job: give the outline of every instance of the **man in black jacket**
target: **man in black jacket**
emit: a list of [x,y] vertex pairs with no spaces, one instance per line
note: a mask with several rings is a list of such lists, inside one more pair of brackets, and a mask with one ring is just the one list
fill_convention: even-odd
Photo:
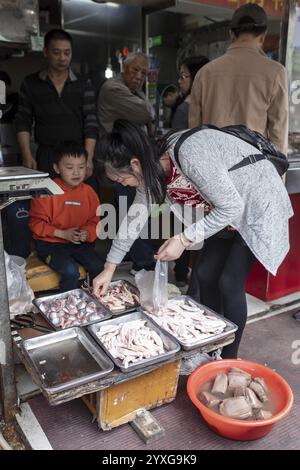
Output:
[[[18,140],[21,148],[23,163],[26,167],[48,172],[51,177],[55,176],[53,168],[53,149],[58,142],[65,141],[76,141],[83,144],[88,153],[88,177],[92,174],[93,165],[92,161],[98,130],[94,92],[90,81],[83,81],[74,74],[70,67],[72,56],[72,38],[66,31],[58,29],[53,29],[46,34],[44,44],[44,55],[47,61],[47,69],[28,76],[24,79],[21,87],[19,109],[15,120]],[[33,124],[35,137],[38,147],[36,159],[33,158],[30,147],[30,137]]]
[[[46,69],[27,76],[21,86],[18,110],[15,121],[17,136],[21,151],[23,166],[33,169],[48,172],[51,178],[56,176],[53,166],[56,144],[65,141],[74,141],[84,145],[88,155],[87,178],[92,175],[94,150],[98,133],[94,92],[90,81],[83,80],[77,77],[70,67],[72,56],[72,37],[62,29],[53,29],[46,34],[44,41],[44,53],[47,63]],[[13,203],[7,212],[7,224],[9,228],[9,246],[6,250],[11,254],[27,257],[30,252],[30,233],[28,227],[28,215],[29,205],[27,201]],[[34,138],[38,146],[35,158],[33,157],[30,144],[32,128],[34,129]],[[89,180],[89,185],[94,186],[93,182]],[[20,208],[22,216],[20,219]]]

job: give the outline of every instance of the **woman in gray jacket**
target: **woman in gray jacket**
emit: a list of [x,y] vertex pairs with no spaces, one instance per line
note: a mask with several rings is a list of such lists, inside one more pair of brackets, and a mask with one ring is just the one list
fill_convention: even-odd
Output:
[[[293,214],[287,191],[273,164],[264,159],[231,172],[227,171],[246,157],[260,152],[243,140],[215,129],[200,130],[185,140],[179,150],[179,167],[174,158],[174,146],[181,133],[166,138],[158,150],[143,131],[128,121],[116,121],[113,131],[101,141],[101,154],[107,176],[114,181],[137,188],[136,198],[128,213],[127,221],[123,223],[107,257],[104,271],[94,279],[94,292],[103,294],[107,288],[117,267],[135,240],[147,219],[152,203],[161,204],[166,198],[170,205],[174,202],[200,205],[205,203],[210,209],[206,215],[187,226],[183,232],[167,240],[159,249],[156,259],[169,261],[178,259],[186,248],[190,248],[196,243],[204,241],[204,249],[194,268],[200,287],[200,299],[203,304],[213,309],[238,325],[235,343],[223,349],[222,357],[236,358],[247,315],[245,281],[256,258],[274,275],[289,250],[288,220]],[[230,226],[233,230],[231,239],[219,237],[220,232]],[[174,182],[171,177],[174,168],[181,174],[183,180]],[[137,223],[137,207],[139,203],[139,223]],[[182,191],[178,191],[180,184]]]
[[[178,82],[181,94],[184,99],[176,108],[171,120],[171,129],[178,131],[188,129],[188,120],[190,101],[190,95],[194,79],[199,70],[210,61],[206,56],[188,56],[180,63],[179,70],[179,75]],[[176,260],[174,270],[177,287],[186,286],[189,269],[189,253],[185,250],[181,257]]]

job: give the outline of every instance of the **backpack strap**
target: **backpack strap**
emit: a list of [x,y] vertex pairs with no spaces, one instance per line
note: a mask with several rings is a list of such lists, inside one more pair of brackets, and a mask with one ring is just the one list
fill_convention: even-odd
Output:
[[259,161],[268,158],[263,154],[252,154],[254,155],[250,155],[242,160],[238,163],[229,169],[228,172],[233,171],[248,165],[251,164],[253,164]]
[[179,150],[184,141],[192,135],[202,130],[206,129],[210,129],[221,130],[215,126],[211,125],[203,125],[188,130],[181,135],[177,141],[174,148],[174,158],[179,168],[181,169],[181,165],[179,159]]
[[[184,141],[192,135],[204,129],[211,129],[218,130],[225,133],[232,135],[231,133],[212,125],[204,125],[188,130],[181,135],[177,141],[174,148],[174,158],[179,168],[181,169],[181,165],[179,159],[179,150]],[[228,172],[233,171],[248,165],[253,164],[264,159],[267,159],[266,155],[262,154],[254,154],[244,158],[238,163],[229,169]],[[244,139],[239,137],[242,141]]]

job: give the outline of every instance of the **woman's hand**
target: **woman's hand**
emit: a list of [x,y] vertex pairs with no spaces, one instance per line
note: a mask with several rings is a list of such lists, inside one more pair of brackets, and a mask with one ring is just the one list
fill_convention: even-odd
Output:
[[104,270],[98,275],[94,278],[93,283],[93,292],[96,297],[100,297],[100,296],[104,295],[111,282],[114,272],[116,268],[116,265],[108,262],[106,262],[104,266]]
[[181,255],[185,249],[185,248],[179,238],[172,237],[172,238],[163,243],[163,244],[158,251],[157,255],[153,256],[158,260],[163,261],[172,261],[178,259]]

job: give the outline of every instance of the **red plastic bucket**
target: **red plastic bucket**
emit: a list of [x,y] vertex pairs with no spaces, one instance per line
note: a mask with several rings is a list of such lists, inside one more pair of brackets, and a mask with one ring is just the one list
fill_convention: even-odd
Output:
[[[288,414],[293,404],[293,393],[287,382],[278,374],[271,369],[257,363],[245,360],[230,360],[226,360],[214,361],[199,367],[190,376],[187,383],[187,391],[191,400],[198,409],[203,418],[209,427],[218,434],[230,439],[237,440],[256,440],[268,434],[276,424]],[[199,401],[199,395],[205,383],[215,378],[217,374],[224,372],[228,372],[231,367],[237,367],[254,376],[264,378],[276,407],[276,412],[271,418],[264,420],[238,420],[225,417],[211,410]]]

